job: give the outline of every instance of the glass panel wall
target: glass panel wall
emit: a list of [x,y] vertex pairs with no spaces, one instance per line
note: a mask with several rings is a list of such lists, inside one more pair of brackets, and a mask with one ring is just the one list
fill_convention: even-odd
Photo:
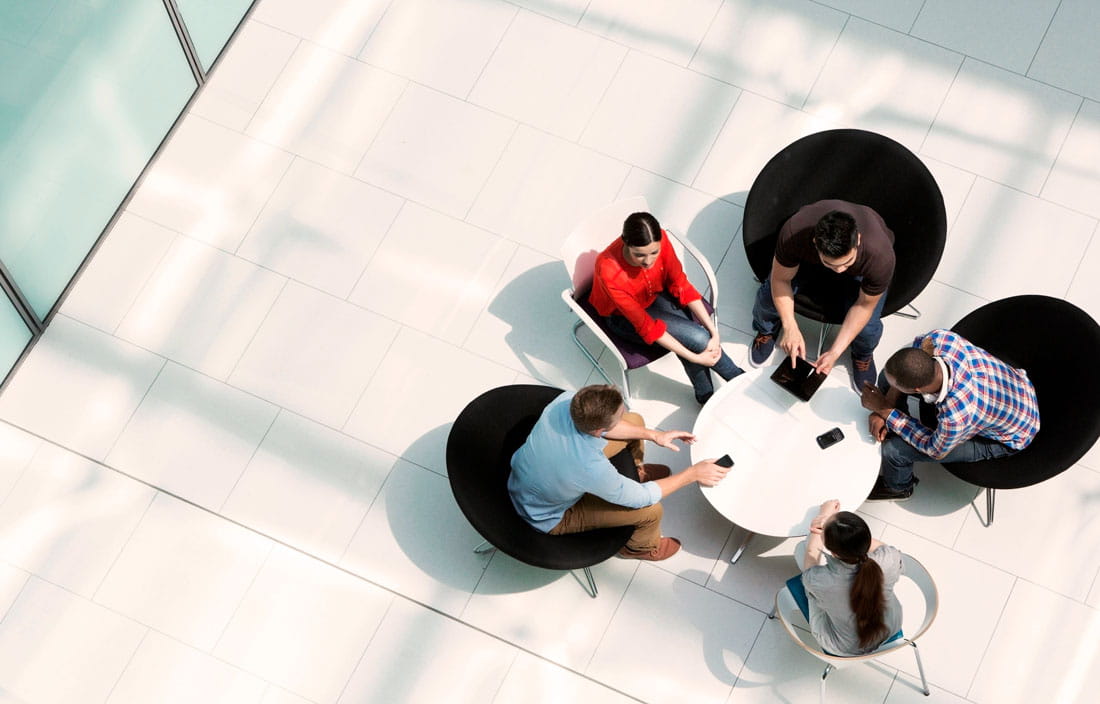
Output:
[[198,55],[204,72],[208,72],[221,51],[252,3],[252,0],[176,0],[176,4]]
[[46,317],[190,97],[197,85],[163,3],[158,0],[67,0],[41,1],[0,0],[0,187],[0,259],[40,320]]

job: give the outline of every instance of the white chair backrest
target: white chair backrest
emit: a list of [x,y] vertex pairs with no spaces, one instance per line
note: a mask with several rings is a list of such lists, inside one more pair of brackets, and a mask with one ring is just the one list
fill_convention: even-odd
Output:
[[914,640],[922,635],[930,626],[936,617],[938,610],[938,591],[934,581],[924,565],[908,554],[902,553],[902,559],[904,572],[916,585],[923,596],[925,604],[925,612],[923,620],[916,632],[907,636],[910,640]]
[[637,196],[608,205],[576,226],[561,246],[561,255],[572,283],[573,291],[587,291],[590,287],[593,279],[594,263],[597,255],[621,233],[624,220],[634,212],[648,212],[648,205],[645,197]]

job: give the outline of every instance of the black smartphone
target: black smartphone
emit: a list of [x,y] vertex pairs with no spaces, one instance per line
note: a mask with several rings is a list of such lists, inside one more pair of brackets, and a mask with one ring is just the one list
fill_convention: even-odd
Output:
[[834,427],[834,428],[816,437],[817,443],[821,449],[825,449],[841,441],[845,437],[839,427]]
[[728,453],[719,458],[714,463],[725,468],[730,468],[733,466],[734,462]]

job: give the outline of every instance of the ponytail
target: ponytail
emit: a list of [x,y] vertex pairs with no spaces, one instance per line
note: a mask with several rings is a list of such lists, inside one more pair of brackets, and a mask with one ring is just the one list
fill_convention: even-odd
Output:
[[857,569],[852,582],[849,598],[851,608],[855,615],[857,632],[860,647],[864,649],[870,648],[882,642],[888,634],[885,622],[886,599],[883,592],[884,576],[880,566],[865,554],[859,558]]

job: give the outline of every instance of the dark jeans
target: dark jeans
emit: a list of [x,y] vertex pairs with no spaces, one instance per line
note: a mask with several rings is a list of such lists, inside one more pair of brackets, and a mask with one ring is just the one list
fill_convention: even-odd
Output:
[[[905,490],[913,484],[913,465],[917,462],[937,462],[942,464],[960,462],[972,462],[1003,457],[1013,454],[1018,451],[991,439],[976,436],[956,446],[944,458],[936,459],[918,450],[896,434],[889,432],[881,447],[880,473],[886,486],[893,490]],[[908,413],[907,404],[907,396],[901,395],[897,407],[900,413]],[[889,388],[883,371],[879,376],[879,386],[885,393]]]
[[[758,290],[753,309],[753,328],[757,333],[773,335],[777,334],[780,318],[773,299],[769,276],[765,278]],[[883,331],[881,316],[884,304],[887,296],[885,292],[880,298],[868,322],[853,340],[850,346],[852,358],[865,359],[871,357],[881,338]],[[828,300],[829,296],[843,295],[843,299],[836,302],[834,311],[826,311],[841,318],[859,297],[859,286],[852,286],[849,291],[838,294],[834,292],[821,292],[816,295],[817,289],[811,281],[796,276],[792,282],[792,287],[796,293],[801,289],[815,301]]]
[[[710,334],[707,329],[693,319],[688,311],[680,306],[676,300],[666,293],[661,293],[647,309],[647,313],[655,319],[665,322],[668,333],[690,351],[697,353],[702,352],[710,341]],[[692,385],[697,402],[704,403],[713,393],[714,388],[710,374],[711,370],[727,381],[744,372],[723,351],[717,363],[711,368],[679,358]],[[629,321],[621,315],[613,314],[605,319],[610,329],[619,337],[640,344],[645,344]]]

